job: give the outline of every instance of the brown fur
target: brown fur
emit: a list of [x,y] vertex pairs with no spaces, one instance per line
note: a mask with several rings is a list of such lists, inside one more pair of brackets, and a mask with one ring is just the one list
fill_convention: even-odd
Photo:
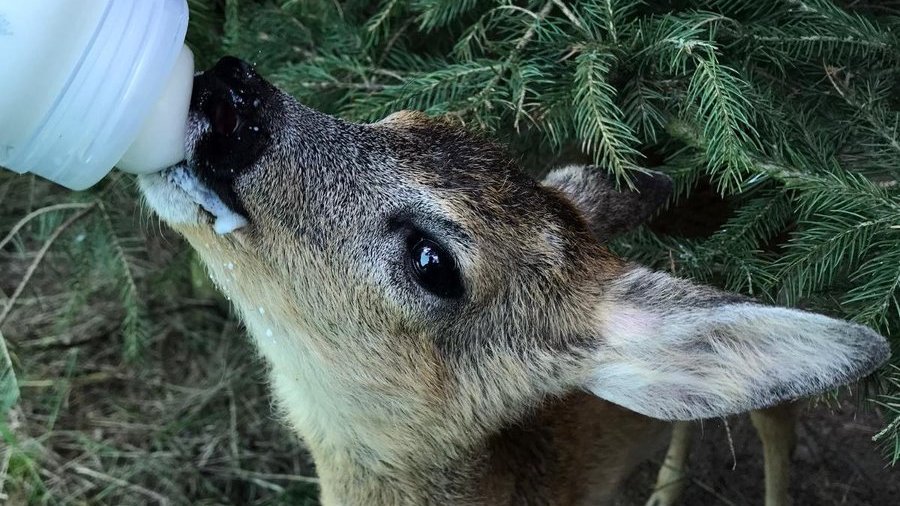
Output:
[[[350,123],[305,108],[261,79],[247,65],[230,58],[196,79],[188,144],[189,161],[165,174],[144,176],[139,180],[150,205],[198,251],[223,291],[232,300],[270,368],[274,395],[287,422],[305,439],[318,468],[324,505],[481,504],[576,505],[607,501],[633,464],[645,456],[662,424],[632,411],[660,418],[685,419],[715,416],[762,407],[855,379],[886,359],[885,340],[863,327],[797,311],[769,307],[629,264],[609,254],[598,237],[598,222],[588,209],[619,209],[601,205],[610,185],[578,172],[579,184],[541,184],[524,175],[500,147],[446,123],[406,112],[369,126]],[[463,292],[457,297],[437,297],[412,275],[407,240],[422,236],[438,241],[458,265]],[[186,182],[191,178],[247,220],[247,226],[225,236],[212,232],[212,216],[199,210]],[[236,124],[215,122],[234,113],[242,120]],[[786,367],[781,358],[793,354],[803,358]]]

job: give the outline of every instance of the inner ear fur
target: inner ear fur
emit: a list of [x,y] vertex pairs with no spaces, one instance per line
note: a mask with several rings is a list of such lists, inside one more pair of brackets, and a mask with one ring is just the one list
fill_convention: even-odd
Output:
[[595,310],[597,343],[586,388],[597,396],[654,418],[684,420],[723,416],[771,406],[783,401],[809,396],[852,382],[869,374],[888,359],[890,352],[886,339],[868,327],[802,310],[764,305],[756,301],[639,267],[633,267],[605,286],[604,299]]

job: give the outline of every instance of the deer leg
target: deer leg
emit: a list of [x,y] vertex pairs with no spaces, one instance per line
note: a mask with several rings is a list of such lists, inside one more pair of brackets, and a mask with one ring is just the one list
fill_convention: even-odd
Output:
[[792,502],[789,495],[789,475],[791,458],[796,444],[795,424],[799,411],[798,404],[791,402],[760,410],[750,412],[752,422],[763,445],[764,457],[765,489],[765,506],[789,506]]
[[653,493],[646,503],[646,506],[674,506],[680,498],[686,481],[686,466],[691,444],[692,428],[691,422],[674,422],[670,444],[667,451],[664,462],[659,471]]

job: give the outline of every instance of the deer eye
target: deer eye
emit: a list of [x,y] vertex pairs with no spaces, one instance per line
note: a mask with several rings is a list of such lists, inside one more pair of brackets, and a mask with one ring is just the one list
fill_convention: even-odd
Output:
[[413,235],[408,242],[408,252],[411,265],[412,276],[419,285],[430,293],[442,298],[459,298],[463,292],[462,280],[454,258],[442,247],[434,241],[423,237]]

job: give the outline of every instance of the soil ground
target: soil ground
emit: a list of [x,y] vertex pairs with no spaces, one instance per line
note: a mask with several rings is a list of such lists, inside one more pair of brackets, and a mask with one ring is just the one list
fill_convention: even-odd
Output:
[[[900,469],[889,467],[870,439],[884,424],[877,413],[860,413],[852,401],[847,400],[836,406],[816,406],[804,410],[797,427],[798,439],[791,470],[791,493],[795,506],[886,506],[900,504]],[[728,418],[728,430],[722,420],[712,420],[696,427],[689,465],[690,484],[686,487],[682,502],[685,506],[698,505],[746,506],[763,504],[763,480],[762,447],[747,415]],[[642,505],[653,487],[659,463],[663,457],[662,451],[654,461],[643,464],[628,482],[619,504],[623,506]],[[729,444],[729,430],[733,444],[733,454]]]

